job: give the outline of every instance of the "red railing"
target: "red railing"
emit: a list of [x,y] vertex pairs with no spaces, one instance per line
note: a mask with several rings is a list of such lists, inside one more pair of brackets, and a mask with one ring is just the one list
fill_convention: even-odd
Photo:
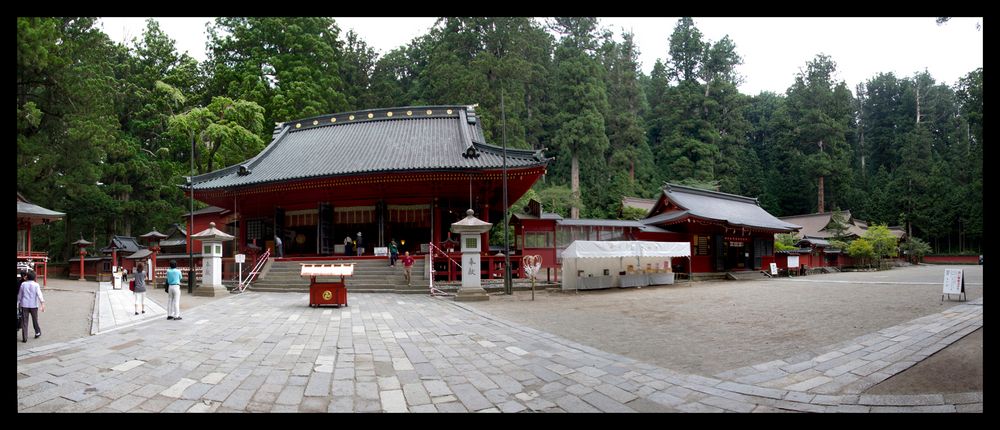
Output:
[[[448,253],[430,243],[431,255],[427,262],[432,265],[431,269],[433,278],[435,272],[443,277],[447,275],[447,280],[451,282],[455,281],[461,277],[462,271],[462,265],[456,259],[461,260],[462,252],[454,252]],[[505,257],[501,255],[487,255],[480,255],[480,262],[486,266],[482,273],[486,274],[486,279],[503,279],[503,266],[505,262]],[[519,269],[520,264],[520,256],[512,253],[510,260],[512,267],[512,275],[518,278],[521,273]],[[436,263],[445,263],[446,267],[442,270],[435,270]]]
[[17,251],[17,259],[20,260],[35,260],[33,259],[47,260],[48,256],[47,257],[47,252],[43,251],[30,251],[32,252],[24,251]]

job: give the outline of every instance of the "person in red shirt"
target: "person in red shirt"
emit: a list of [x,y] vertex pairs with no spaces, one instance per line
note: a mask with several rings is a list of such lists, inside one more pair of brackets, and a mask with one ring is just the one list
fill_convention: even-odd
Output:
[[411,286],[411,273],[412,267],[414,263],[414,258],[410,255],[407,250],[401,260],[403,262],[404,270],[404,276],[407,282],[407,286]]

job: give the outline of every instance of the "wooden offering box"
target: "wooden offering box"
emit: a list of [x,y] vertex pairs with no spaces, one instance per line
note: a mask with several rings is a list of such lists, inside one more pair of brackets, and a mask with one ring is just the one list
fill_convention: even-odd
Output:
[[[300,276],[310,278],[310,307],[316,306],[327,305],[347,306],[347,291],[345,278],[353,275],[354,264],[302,264]],[[316,277],[339,277],[340,282],[318,282]]]

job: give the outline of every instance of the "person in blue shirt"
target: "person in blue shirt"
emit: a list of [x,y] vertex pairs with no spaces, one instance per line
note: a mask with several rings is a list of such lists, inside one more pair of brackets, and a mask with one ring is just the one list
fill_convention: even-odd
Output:
[[167,312],[168,313],[167,320],[181,320],[179,303],[180,299],[180,293],[181,271],[177,267],[176,260],[170,260],[170,267],[166,273],[166,278],[168,286],[168,292],[169,298]]

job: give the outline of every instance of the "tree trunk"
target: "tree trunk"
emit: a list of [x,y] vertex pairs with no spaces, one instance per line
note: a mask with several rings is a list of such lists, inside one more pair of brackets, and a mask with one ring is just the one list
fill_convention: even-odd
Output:
[[818,185],[818,213],[824,213],[825,202],[824,201],[824,177],[820,175]]
[[574,201],[570,211],[570,215],[571,219],[579,219],[579,208],[576,206],[580,199],[579,174],[579,165],[578,154],[574,152],[571,159],[571,190]]

